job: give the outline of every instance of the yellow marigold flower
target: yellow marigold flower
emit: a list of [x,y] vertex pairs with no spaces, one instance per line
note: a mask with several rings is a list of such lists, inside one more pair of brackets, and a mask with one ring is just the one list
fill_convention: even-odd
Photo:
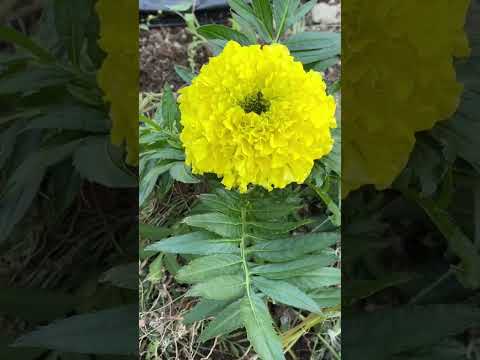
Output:
[[219,56],[212,58],[201,70],[190,86],[181,89],[179,99],[183,129],[180,137],[186,151],[186,160],[195,174],[214,173],[223,178],[222,182],[227,188],[238,187],[241,192],[245,192],[249,184],[259,185],[269,190],[275,187],[280,189],[293,182],[302,183],[310,173],[314,162],[331,151],[333,144],[330,129],[336,126],[334,115],[335,111],[334,97],[326,95],[326,86],[320,74],[313,71],[305,72],[301,63],[295,61],[285,46],[278,44],[262,46],[256,45],[243,47],[231,40]]
[[415,133],[432,128],[436,122],[447,119],[458,107],[462,87],[456,80],[453,58],[468,55],[469,51],[464,26],[469,0],[442,0],[428,1],[406,0],[386,0],[370,2],[367,7],[363,0],[345,0],[343,4],[342,25],[342,35],[345,45],[342,54],[343,77],[342,82],[343,95],[342,101],[344,123],[342,137],[342,189],[343,195],[365,184],[373,184],[380,189],[388,187],[405,166],[415,143]]
[[112,123],[111,138],[113,143],[119,145],[126,142],[128,149],[128,163],[135,165],[138,161],[138,153],[139,149],[138,138],[138,50],[134,45],[138,43],[138,6],[138,2],[131,0],[120,1],[114,0],[99,0],[96,5],[96,9],[99,16],[101,27],[99,45],[107,54],[97,77],[99,85],[105,93],[105,100],[110,103]]

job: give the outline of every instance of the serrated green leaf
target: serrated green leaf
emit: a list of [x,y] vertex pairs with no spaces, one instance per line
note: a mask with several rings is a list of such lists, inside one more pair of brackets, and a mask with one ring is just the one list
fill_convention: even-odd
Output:
[[262,292],[274,300],[284,304],[309,311],[318,313],[321,310],[312,298],[298,288],[284,281],[275,280],[271,280],[261,277],[253,277],[253,285]]
[[192,72],[187,68],[183,66],[177,65],[175,65],[174,68],[176,73],[182,80],[188,84],[191,84],[192,80],[195,78],[196,74]]
[[218,212],[227,215],[239,216],[241,211],[238,207],[235,206],[236,204],[227,201],[218,194],[202,194],[198,196],[202,206],[211,211]]
[[163,174],[169,171],[173,164],[174,163],[163,163],[158,165],[153,168],[141,179],[139,191],[139,206],[141,207],[152,192],[156,184],[159,177]]
[[294,0],[273,0],[273,15],[274,15],[276,35],[275,38],[278,39],[282,36],[288,24],[288,19],[290,16],[290,10],[291,4]]
[[169,171],[172,178],[180,182],[185,183],[199,183],[200,181],[198,178],[193,175],[192,176],[191,169],[183,162],[175,162],[172,166]]
[[56,30],[59,37],[68,53],[70,61],[75,65],[79,65],[82,50],[86,41],[86,36],[90,19],[92,15],[93,4],[93,0],[83,0],[72,2],[66,2],[62,0],[55,0],[54,5]]
[[209,280],[205,282],[194,285],[185,295],[192,297],[196,296],[212,300],[233,300],[243,296],[245,289],[245,279],[240,275],[224,275]]
[[216,314],[227,306],[231,301],[223,301],[203,299],[195,305],[191,310],[184,315],[183,320],[183,324],[187,325],[197,321],[203,320],[207,318]]
[[160,125],[168,129],[174,129],[178,120],[180,115],[177,103],[170,86],[166,83],[164,90],[161,103],[161,107],[162,121]]
[[144,238],[145,238],[153,240],[158,240],[164,238],[169,235],[173,232],[169,229],[165,227],[154,226],[154,225],[140,223],[139,226],[139,233],[143,239]]
[[229,305],[216,315],[215,314],[215,319],[210,322],[206,328],[202,332],[199,338],[200,343],[216,337],[228,334],[237,329],[243,327],[243,322],[240,316],[240,304],[242,300],[238,300]]
[[11,28],[3,26],[0,26],[0,39],[3,41],[10,42],[28,51],[33,55],[44,61],[49,62],[54,62],[56,58],[45,49],[37,44],[29,37]]
[[250,45],[250,41],[246,36],[239,32],[223,25],[210,24],[201,26],[197,29],[198,33],[208,39],[216,39],[228,41],[229,40],[233,40],[242,45]]
[[259,34],[262,39],[267,42],[271,42],[272,38],[266,29],[265,25],[256,17],[251,7],[248,3],[243,0],[227,0],[230,7],[236,13],[249,24],[254,27]]
[[269,0],[252,0],[253,10],[256,16],[265,26],[270,36],[274,37],[273,21],[272,8]]
[[341,304],[341,288],[325,288],[323,289],[319,289],[314,292],[309,294],[309,295],[316,303],[320,308],[331,307]]
[[241,230],[241,224],[240,220],[231,217],[220,213],[206,213],[208,214],[193,215],[188,217],[183,220],[183,222],[190,226],[195,227],[203,228],[207,230],[218,234],[225,237],[234,238],[238,238],[240,234]]
[[334,47],[339,52],[335,55],[338,55],[340,50],[341,40],[340,34],[335,32],[303,32],[294,35],[290,37],[282,43],[288,47],[290,51],[296,51],[315,50]]
[[254,349],[261,358],[265,360],[283,360],[285,359],[280,338],[276,333],[273,327],[273,322],[268,309],[264,302],[255,294],[251,294],[250,298],[246,297],[242,300],[240,307],[240,312],[242,320],[246,329],[248,338]]
[[403,306],[398,308],[381,310],[367,313],[351,314],[342,320],[342,325],[346,330],[342,331],[342,354],[345,358],[358,359],[383,360],[392,359],[392,355],[426,346],[432,345],[450,336],[461,334],[467,329],[480,323],[480,310],[475,306],[460,304],[434,304],[423,306]]
[[308,291],[328,286],[337,285],[341,284],[341,270],[337,268],[331,267],[322,267],[322,268],[311,271],[305,273],[301,276],[288,279],[289,282],[295,285],[304,290]]
[[314,233],[306,235],[294,236],[289,238],[274,240],[256,244],[255,246],[248,248],[248,252],[253,253],[257,258],[272,262],[283,262],[296,259],[306,254],[325,249],[326,248],[336,243],[340,238],[340,234],[337,232],[327,232],[323,233]]
[[138,305],[131,305],[79,315],[57,321],[20,337],[15,343],[14,347],[33,347],[49,349],[64,352],[71,352],[89,354],[108,354],[127,355],[136,354],[138,350]]
[[132,188],[138,185],[136,177],[126,169],[124,164],[119,163],[120,159],[116,159],[114,154],[115,148],[112,147],[109,136],[93,136],[84,140],[82,144],[76,150],[73,156],[73,164],[80,175],[85,179],[89,181],[113,188]]
[[330,264],[335,261],[336,257],[331,253],[325,253],[320,255],[310,255],[298,260],[288,262],[273,264],[261,265],[253,268],[251,272],[253,274],[261,275],[264,277],[271,279],[286,279],[298,276],[300,276]]
[[299,7],[298,6],[294,6],[296,7],[289,12],[293,13],[288,18],[287,23],[287,27],[294,25],[301,20],[305,18],[305,17],[313,8],[317,3],[317,0],[311,0]]
[[253,232],[270,234],[281,234],[288,233],[302,226],[309,224],[312,221],[309,219],[304,219],[306,220],[296,221],[273,222],[261,221],[253,221],[248,223],[249,228],[253,229]]
[[217,254],[198,258],[192,261],[187,265],[181,268],[176,275],[176,281],[183,283],[195,283],[205,281],[221,275],[232,275],[240,272],[242,260],[239,256],[231,254]]
[[240,248],[232,241],[228,239],[218,239],[216,235],[214,234],[203,231],[198,231],[165,239],[147,246],[145,250],[157,252],[164,251],[162,252],[181,254],[193,254],[204,255],[230,253],[238,253]]
[[108,282],[118,287],[134,290],[138,289],[138,263],[130,263],[113,267],[102,275],[100,282]]

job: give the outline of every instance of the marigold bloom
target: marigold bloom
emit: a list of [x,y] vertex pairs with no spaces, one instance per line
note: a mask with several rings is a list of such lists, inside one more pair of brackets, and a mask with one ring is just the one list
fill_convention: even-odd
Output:
[[302,183],[310,173],[314,162],[331,151],[333,144],[330,129],[335,127],[335,102],[333,97],[326,94],[326,86],[320,73],[312,71],[306,72],[301,63],[295,61],[285,46],[278,44],[261,46],[255,45],[242,47],[236,42],[230,41],[219,56],[213,58],[201,70],[190,86],[181,89],[179,98],[182,128],[181,140],[185,148],[186,160],[195,174],[214,173],[223,178],[222,182],[227,188],[238,187],[241,192],[245,192],[249,184],[259,185],[269,190],[275,187],[280,189],[293,182]]
[[138,41],[138,28],[129,25],[138,23],[138,5],[135,1],[99,0],[95,6],[100,20],[100,36],[99,45],[107,54],[97,77],[99,85],[105,93],[105,100],[110,103],[110,113],[112,121],[111,138],[113,143],[119,145],[126,142],[128,150],[128,162],[133,165],[137,164],[139,148],[138,139],[138,72],[138,49],[131,46]]
[[436,122],[446,119],[454,113],[458,106],[463,86],[457,82],[453,58],[467,56],[469,52],[464,26],[469,0],[443,0],[427,1],[405,0],[386,0],[371,2],[367,7],[363,0],[345,0],[342,18],[342,35],[345,46],[342,56],[343,75],[342,80],[342,97],[344,123],[342,137],[342,190],[343,196],[365,184],[375,184],[380,190],[388,187],[405,166],[415,143],[415,133],[432,128]]

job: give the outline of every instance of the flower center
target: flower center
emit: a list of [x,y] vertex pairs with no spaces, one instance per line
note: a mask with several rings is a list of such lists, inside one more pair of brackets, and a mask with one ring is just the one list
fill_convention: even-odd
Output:
[[269,110],[270,104],[268,100],[264,98],[262,93],[260,91],[255,94],[245,97],[240,103],[240,105],[246,113],[254,112],[259,115]]

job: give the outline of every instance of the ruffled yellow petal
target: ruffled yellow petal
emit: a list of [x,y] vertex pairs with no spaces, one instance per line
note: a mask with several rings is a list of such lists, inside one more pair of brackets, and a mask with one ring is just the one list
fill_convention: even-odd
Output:
[[119,1],[115,0],[98,0],[96,7],[100,20],[101,27],[99,45],[107,54],[97,77],[98,82],[105,94],[105,100],[110,103],[110,110],[112,122],[111,138],[113,143],[119,145],[126,142],[128,150],[128,162],[133,165],[138,164],[138,154],[139,148],[138,139],[138,49],[134,46],[138,41],[138,26],[132,24],[138,24],[138,2],[134,0]]

